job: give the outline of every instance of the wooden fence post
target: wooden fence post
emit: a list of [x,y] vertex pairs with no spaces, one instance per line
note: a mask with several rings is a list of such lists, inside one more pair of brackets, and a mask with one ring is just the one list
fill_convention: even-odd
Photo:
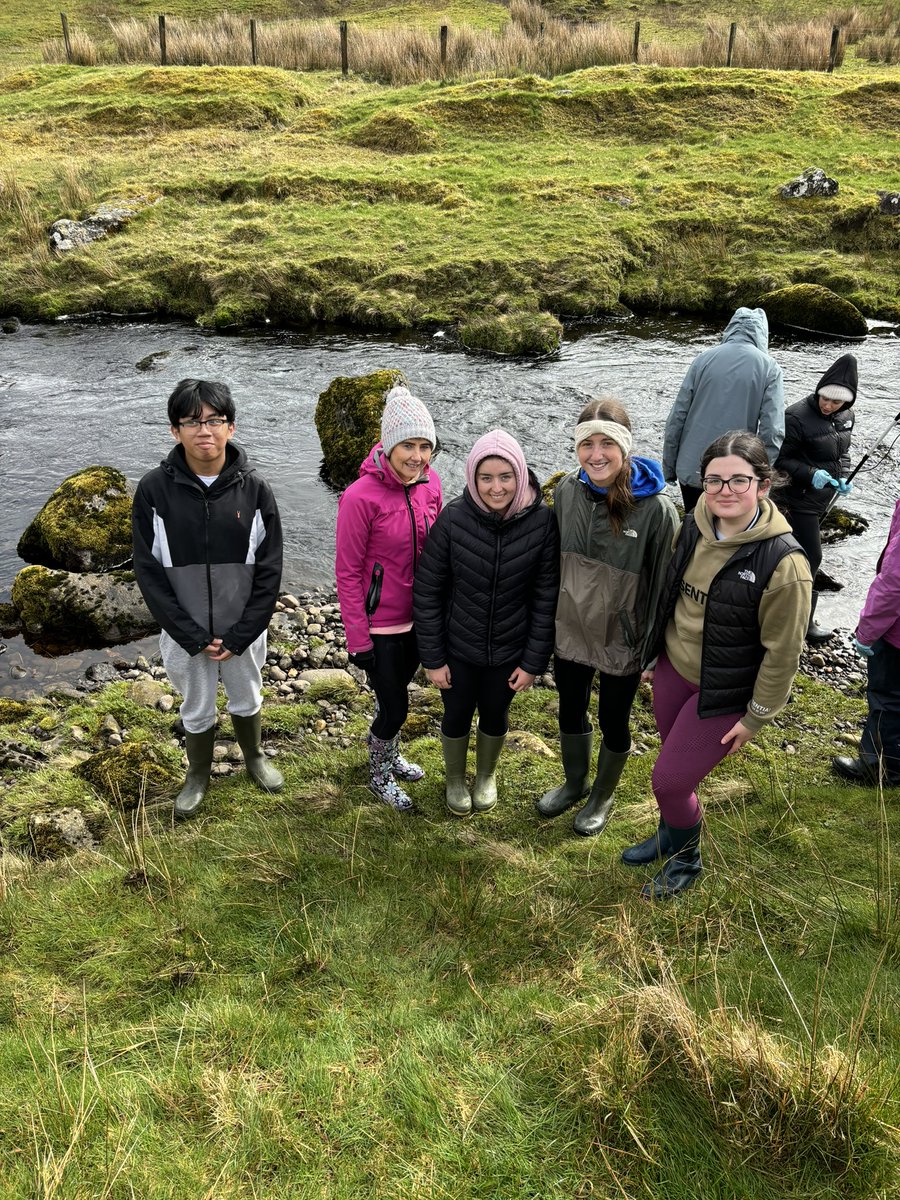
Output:
[[160,62],[162,66],[167,66],[166,30],[166,18],[164,14],[160,14],[158,18],[160,57]]
[[448,25],[440,25],[440,61],[442,72],[446,72],[447,58],[448,32]]
[[251,48],[251,58],[253,67],[258,65],[257,29],[256,20],[251,18],[249,24]]
[[832,30],[827,72],[831,74],[834,70],[840,32],[839,27],[834,26]]
[[635,22],[632,52],[632,60],[634,63],[638,63],[639,55],[640,29],[641,25],[640,21]]
[[70,37],[67,17],[65,13],[60,13],[61,22],[67,62],[71,65],[72,59],[72,49]]
[[730,26],[728,45],[726,66],[730,68],[732,66],[734,45],[736,36],[737,24],[733,22]]
[[340,25],[341,63],[342,76],[346,77],[349,72],[348,41],[348,24],[346,20],[341,20]]

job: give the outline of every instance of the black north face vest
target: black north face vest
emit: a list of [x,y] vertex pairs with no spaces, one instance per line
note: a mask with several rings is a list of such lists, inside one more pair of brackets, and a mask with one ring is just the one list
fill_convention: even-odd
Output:
[[[698,714],[701,718],[743,712],[748,708],[765,650],[761,642],[758,612],[762,595],[779,563],[789,554],[804,552],[792,534],[780,534],[761,541],[741,545],[714,577],[709,588],[704,617]],[[694,516],[688,513],[668,573],[666,589],[652,640],[655,658],[664,648],[665,630],[674,613],[682,578],[700,535]]]

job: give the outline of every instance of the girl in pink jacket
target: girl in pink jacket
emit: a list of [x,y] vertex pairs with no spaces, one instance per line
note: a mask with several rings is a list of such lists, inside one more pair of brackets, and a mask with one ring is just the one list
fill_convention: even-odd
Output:
[[412,802],[396,781],[418,781],[425,774],[417,764],[407,762],[399,753],[400,730],[408,714],[408,685],[420,662],[413,625],[413,578],[422,549],[442,505],[441,481],[429,464],[436,440],[433,420],[422,402],[401,385],[388,393],[381,423],[381,438],[360,467],[360,477],[344,491],[339,501],[336,534],[336,573],[339,603],[351,662],[367,671],[376,699],[376,713],[368,736],[370,789],[380,800],[403,812],[412,808]]
[[849,781],[871,785],[881,781],[887,786],[900,786],[900,499],[895,506],[887,542],[879,558],[874,578],[858,621],[854,646],[867,661],[867,694],[868,710],[858,757],[835,757],[832,761],[835,772]]

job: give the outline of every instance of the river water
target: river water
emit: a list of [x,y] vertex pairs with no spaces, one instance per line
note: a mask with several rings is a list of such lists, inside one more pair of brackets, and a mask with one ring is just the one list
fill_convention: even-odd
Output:
[[[624,401],[632,418],[637,452],[658,457],[666,415],[692,357],[719,340],[723,326],[672,316],[616,320],[570,332],[558,355],[536,362],[473,356],[454,347],[450,331],[391,338],[347,332],[266,332],[228,336],[207,334],[187,325],[64,322],[48,326],[27,326],[0,339],[0,598],[7,599],[15,573],[23,566],[15,551],[19,535],[63,478],[92,463],[110,464],[135,481],[171,449],[164,404],[175,383],[186,375],[228,381],[238,409],[236,436],[273,486],[281,508],[285,537],[285,590],[333,583],[333,535],[337,496],[319,478],[321,453],[313,419],[317,398],[334,377],[400,368],[433,414],[442,449],[435,461],[447,498],[461,491],[465,456],[474,439],[489,428],[503,426],[519,439],[539,478],[574,464],[571,433],[580,406],[591,395],[612,394]],[[880,326],[860,345],[772,337],[771,349],[784,369],[787,403],[807,395],[830,362],[849,348],[858,356],[860,380],[853,462],[900,410],[900,342],[896,328]],[[845,506],[870,520],[868,533],[826,549],[823,570],[846,586],[822,599],[819,616],[834,624],[852,627],[874,567],[900,485],[897,451],[863,475]],[[51,661],[33,653],[20,638],[12,638],[0,663],[0,694],[21,695],[61,678],[75,678],[89,662],[129,651],[95,651]]]

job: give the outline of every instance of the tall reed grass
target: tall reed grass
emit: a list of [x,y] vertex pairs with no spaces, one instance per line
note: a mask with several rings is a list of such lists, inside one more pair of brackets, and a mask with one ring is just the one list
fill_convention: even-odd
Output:
[[[611,23],[570,23],[553,16],[532,0],[510,0],[510,20],[498,32],[461,25],[450,28],[445,65],[441,63],[438,34],[424,29],[349,27],[349,62],[355,74],[391,84],[404,84],[445,77],[458,79],[492,75],[540,74],[550,77],[581,69],[630,62],[633,55],[632,29]],[[862,17],[854,8],[832,17],[797,23],[738,25],[732,65],[747,68],[820,70],[828,65],[832,24],[844,20],[835,65],[841,65],[847,43],[865,33],[874,56],[884,38],[877,38],[897,17],[891,6],[875,19]],[[340,40],[337,22],[321,20],[278,20],[257,24],[258,64],[297,71],[336,70],[340,64]],[[227,13],[208,20],[167,20],[167,58],[170,65],[251,65],[249,20]],[[157,21],[130,19],[108,21],[109,39],[96,40],[75,29],[71,35],[74,63],[158,63],[160,56]],[[725,23],[709,25],[701,42],[683,45],[657,40],[640,44],[639,62],[673,67],[722,66],[726,64],[729,29]],[[44,43],[45,61],[65,62],[64,46],[60,40]]]

